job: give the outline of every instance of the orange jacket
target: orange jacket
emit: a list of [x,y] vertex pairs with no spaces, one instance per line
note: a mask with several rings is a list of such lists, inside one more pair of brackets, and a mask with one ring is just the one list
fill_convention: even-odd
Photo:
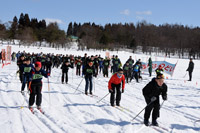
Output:
[[110,79],[108,83],[108,89],[112,89],[111,85],[112,83],[115,84],[120,84],[122,81],[122,88],[124,91],[125,85],[125,77],[123,74],[121,78],[118,78],[117,73],[115,73]]

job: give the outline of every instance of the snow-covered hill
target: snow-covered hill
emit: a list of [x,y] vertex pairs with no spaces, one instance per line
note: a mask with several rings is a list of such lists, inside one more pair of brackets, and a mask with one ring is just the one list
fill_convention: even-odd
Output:
[[[119,132],[130,133],[154,133],[158,132],[187,133],[193,133],[200,132],[200,123],[193,123],[200,118],[200,103],[199,99],[200,95],[200,88],[199,84],[200,78],[200,62],[196,60],[194,62],[195,66],[193,74],[193,82],[187,82],[188,75],[184,78],[185,73],[188,66],[189,60],[179,60],[174,73],[173,77],[167,76],[169,77],[165,81],[168,86],[168,100],[163,105],[160,111],[160,117],[158,121],[162,128],[151,127],[147,127],[142,124],[144,111],[141,113],[138,118],[133,121],[131,121],[146,105],[142,93],[142,89],[151,79],[147,73],[142,74],[143,80],[138,83],[134,81],[125,85],[125,91],[122,95],[121,104],[122,108],[110,107],[109,100],[110,96],[107,96],[105,99],[98,103],[97,102],[108,93],[107,87],[109,78],[105,78],[100,74],[94,81],[95,86],[93,91],[95,96],[91,97],[83,94],[85,83],[84,78],[75,75],[75,70],[71,69],[69,71],[69,84],[61,84],[61,69],[53,68],[48,89],[48,84],[47,79],[43,78],[43,88],[42,92],[43,96],[42,107],[45,113],[44,115],[37,111],[33,115],[27,107],[28,103],[28,93],[24,98],[20,92],[21,88],[21,84],[16,73],[18,69],[16,63],[14,62],[0,69],[0,132],[5,133],[11,133],[15,132],[20,133],[49,133],[53,132],[62,133],[87,133],[91,132],[100,133],[115,133]],[[44,48],[40,49],[34,48],[20,48],[13,46],[12,50],[16,52],[19,51],[35,52],[71,54],[83,56],[86,51],[61,50],[56,50],[49,48]],[[117,54],[123,63],[127,60],[130,55],[137,59],[140,58],[146,61],[146,55],[137,55],[125,52],[110,52],[111,54]],[[87,51],[89,55],[101,54],[103,58],[106,52],[94,51]],[[172,63],[176,63],[178,59],[171,59],[167,58],[166,60]],[[77,91],[75,91],[82,79],[84,79]],[[161,57],[157,57],[157,60],[165,60]]]

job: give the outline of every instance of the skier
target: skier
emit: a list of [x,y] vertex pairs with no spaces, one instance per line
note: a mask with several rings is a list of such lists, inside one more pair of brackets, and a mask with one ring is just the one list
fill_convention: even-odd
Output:
[[89,59],[89,57],[87,57],[87,52],[86,54],[85,52],[84,57],[81,58],[82,62],[82,77],[84,75],[83,70],[84,72],[84,69],[88,63]]
[[99,69],[99,59],[97,54],[94,58],[94,62],[93,63],[95,64],[93,64],[95,68],[95,77],[97,77]]
[[36,97],[37,95],[36,100],[37,109],[41,111],[42,112],[41,108],[42,96],[41,92],[42,88],[42,78],[43,76],[47,78],[48,78],[48,75],[50,74],[45,73],[47,72],[40,68],[42,67],[41,62],[36,62],[35,64],[35,68],[31,71],[32,75],[32,80],[30,84],[30,89],[29,87],[30,93],[29,104],[29,108],[31,111],[32,113],[33,111],[33,105],[35,101],[35,95]]
[[28,89],[31,78],[32,74],[31,76],[31,72],[34,68],[32,64],[31,65],[30,61],[31,63],[30,58],[26,58],[24,61],[25,64],[22,65],[21,68],[22,66],[21,71],[23,71],[23,78],[21,90],[22,95],[24,95],[24,91],[26,83],[27,83],[27,87]]
[[93,61],[89,61],[88,65],[85,66],[83,72],[83,73],[85,76],[86,85],[85,86],[85,94],[88,95],[88,87],[90,84],[90,93],[92,96],[92,90],[93,84],[92,79],[94,75],[95,77],[95,67],[93,65]]
[[62,77],[61,81],[63,85],[64,81],[64,77],[67,77],[65,79],[66,85],[68,82],[68,73],[69,67],[73,68],[73,66],[69,63],[71,62],[67,61],[63,63],[61,67],[62,71]]
[[139,62],[135,62],[137,63],[133,66],[133,70],[132,75],[130,82],[133,78],[134,77],[135,78],[137,83],[139,83],[138,78],[139,78],[139,74],[140,64]]
[[[123,70],[120,68],[119,68],[117,73],[114,74],[110,79],[108,83],[108,87],[109,91],[111,94],[110,98],[110,102],[111,106],[115,106],[114,101],[115,103],[115,91],[116,93],[116,105],[119,106],[120,106],[121,94],[122,93],[124,93],[125,83],[125,76],[123,74]],[[121,83],[122,85],[122,91],[121,88]]]
[[76,75],[79,75],[80,77],[80,69],[82,64],[81,57],[78,57],[78,60],[75,62],[76,66]]
[[119,70],[117,69],[121,67],[121,62],[117,55],[116,55],[113,61],[113,73],[115,73]]
[[138,78],[142,79],[141,72],[141,70],[140,70],[142,67],[141,59],[137,59],[139,60],[135,63],[139,66],[138,73]]
[[114,54],[111,59],[110,66],[111,64],[111,73],[115,73],[113,71],[113,64],[115,57],[114,59]]
[[190,58],[189,66],[188,67],[186,71],[190,72],[189,73],[189,80],[187,81],[191,81],[192,79],[192,73],[194,68],[194,64],[192,58]]
[[50,58],[48,58],[45,64],[46,66],[46,72],[50,74],[51,72],[52,62]]
[[104,78],[106,75],[108,78],[108,69],[110,65],[110,59],[106,57],[105,58],[103,61],[103,74]]
[[105,59],[101,58],[99,60],[99,72],[100,74],[103,69],[103,64],[104,60]]
[[130,66],[128,61],[124,64],[123,69],[124,74],[127,84],[128,82],[128,80],[130,76],[131,71]]
[[23,55],[21,55],[17,61],[17,66],[18,64],[19,70],[16,72],[19,73],[19,77],[21,84],[23,81],[23,67],[22,67],[24,62],[25,65],[24,59],[25,61],[25,56]]
[[143,91],[143,95],[147,104],[146,109],[145,107],[144,120],[144,124],[147,126],[149,126],[149,118],[152,110],[153,110],[152,117],[152,125],[157,126],[158,126],[157,119],[159,116],[160,105],[159,100],[159,95],[162,95],[163,100],[167,100],[167,86],[164,82],[164,75],[160,73],[155,77],[157,78],[154,78],[144,87],[142,91]]
[[151,56],[148,61],[148,66],[149,68],[148,69],[149,73],[149,77],[151,77],[152,73],[152,61]]
[[156,75],[161,74],[163,74],[164,70],[162,67],[162,65],[158,65],[160,66],[155,70],[156,74]]
[[130,67],[131,69],[134,63],[134,59],[133,61],[132,56],[130,56],[128,60],[125,62],[128,62]]

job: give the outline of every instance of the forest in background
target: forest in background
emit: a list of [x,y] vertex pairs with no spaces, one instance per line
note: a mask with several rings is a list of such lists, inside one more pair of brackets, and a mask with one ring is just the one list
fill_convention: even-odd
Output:
[[60,29],[57,23],[51,23],[47,24],[45,20],[39,20],[36,18],[32,18],[30,19],[28,14],[21,13],[20,17],[18,18],[14,16],[13,20],[4,24],[0,23],[0,43],[3,43],[3,41],[10,41],[19,40],[19,45],[25,45],[27,46],[39,44],[41,46],[42,42],[48,43],[50,47],[57,48],[66,48],[71,40],[72,42],[72,37],[76,37],[78,44],[80,50],[89,49],[106,50],[110,50],[131,49],[134,53],[139,46],[144,54],[151,54],[152,52],[159,53],[163,53],[169,57],[174,55],[178,55],[180,59],[186,56],[196,59],[200,58],[200,27],[192,27],[186,26],[179,24],[164,24],[156,26],[156,25],[142,21],[135,24],[133,23],[129,23],[121,24],[123,23],[113,24],[109,23],[103,26],[88,22],[83,24],[74,22],[70,22],[66,31]]

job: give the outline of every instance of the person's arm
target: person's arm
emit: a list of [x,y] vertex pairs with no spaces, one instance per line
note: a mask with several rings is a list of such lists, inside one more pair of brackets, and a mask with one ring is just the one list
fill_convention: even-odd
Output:
[[125,84],[125,76],[123,74],[122,79],[122,89],[124,92]]
[[111,90],[112,90],[112,88],[111,83],[112,85],[114,78],[114,74],[110,79],[108,83],[108,89]]
[[166,84],[164,83],[163,82],[162,89],[162,95],[161,93],[163,100],[167,100],[167,92],[168,88]]

